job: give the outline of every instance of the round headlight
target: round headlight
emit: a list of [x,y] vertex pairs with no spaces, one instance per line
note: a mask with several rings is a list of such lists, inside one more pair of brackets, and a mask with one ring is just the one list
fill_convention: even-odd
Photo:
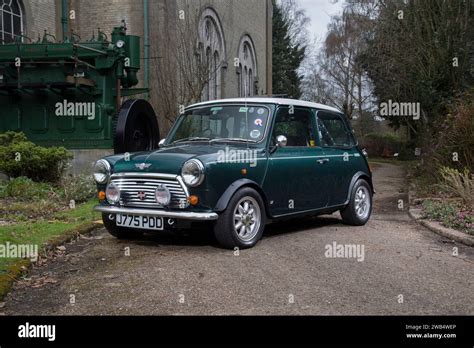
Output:
[[107,201],[111,204],[115,204],[119,202],[120,198],[120,190],[112,183],[108,185],[106,189],[106,195]]
[[194,187],[199,185],[203,182],[204,178],[204,167],[201,161],[195,159],[191,159],[184,164],[181,173],[184,182],[189,186]]
[[166,206],[170,203],[171,197],[170,190],[169,192],[168,188],[162,185],[159,185],[155,191],[155,198],[158,204],[163,205],[161,206]]
[[97,183],[102,184],[106,183],[108,180],[110,174],[111,168],[111,167],[108,161],[104,160],[100,160],[95,163],[93,171],[94,179],[95,179]]

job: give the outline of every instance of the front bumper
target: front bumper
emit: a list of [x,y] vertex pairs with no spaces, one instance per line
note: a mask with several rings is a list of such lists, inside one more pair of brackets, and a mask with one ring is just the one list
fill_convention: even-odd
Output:
[[104,206],[98,205],[94,207],[94,210],[104,213],[113,214],[126,214],[148,216],[155,216],[167,218],[171,218],[187,220],[202,221],[212,221],[218,219],[218,214],[214,212],[205,213],[199,212],[179,212],[169,211],[150,209],[132,208],[109,206]]

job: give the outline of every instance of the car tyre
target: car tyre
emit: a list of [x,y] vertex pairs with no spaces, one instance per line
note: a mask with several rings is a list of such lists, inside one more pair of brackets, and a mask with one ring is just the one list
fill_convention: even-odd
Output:
[[110,234],[118,239],[131,239],[139,237],[141,234],[140,232],[130,229],[122,227],[116,225],[115,221],[110,219],[107,213],[103,213],[102,216],[103,223],[105,227]]
[[261,238],[265,227],[266,217],[265,206],[261,197],[258,192],[251,188],[245,187],[235,193],[229,202],[225,211],[221,213],[214,227],[214,234],[219,245],[228,249],[233,249],[236,247],[240,249],[250,248],[256,245]]
[[359,226],[365,225],[369,219],[371,215],[372,211],[372,189],[368,182],[363,179],[359,179],[353,187],[351,192],[349,204],[345,208],[340,211],[342,217],[343,223],[348,225]]

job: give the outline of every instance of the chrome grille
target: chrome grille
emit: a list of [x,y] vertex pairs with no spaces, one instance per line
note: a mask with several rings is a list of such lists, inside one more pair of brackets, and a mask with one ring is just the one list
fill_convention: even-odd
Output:
[[[132,175],[121,175],[117,177],[112,176],[111,182],[119,188],[120,192],[120,204],[129,207],[134,207],[163,208],[155,201],[155,191],[158,186],[163,185],[171,192],[171,199],[169,208],[183,209],[188,207],[187,196],[185,189],[177,178],[166,178],[154,177],[136,176]],[[143,199],[139,198],[141,194]]]

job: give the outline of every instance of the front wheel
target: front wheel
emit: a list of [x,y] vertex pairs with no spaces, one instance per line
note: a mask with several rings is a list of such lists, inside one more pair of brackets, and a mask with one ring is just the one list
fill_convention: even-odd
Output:
[[352,190],[350,200],[348,205],[341,211],[341,215],[344,223],[350,225],[357,226],[361,226],[366,224],[369,219],[371,215],[372,209],[372,190],[369,184],[365,180],[361,179],[357,181]]
[[246,187],[238,191],[234,195],[230,201],[226,209],[219,217],[214,227],[214,234],[219,244],[223,247],[229,249],[233,249],[237,247],[241,249],[250,248],[254,246],[260,239],[264,231],[266,220],[265,209],[263,201],[259,194],[254,189]]

